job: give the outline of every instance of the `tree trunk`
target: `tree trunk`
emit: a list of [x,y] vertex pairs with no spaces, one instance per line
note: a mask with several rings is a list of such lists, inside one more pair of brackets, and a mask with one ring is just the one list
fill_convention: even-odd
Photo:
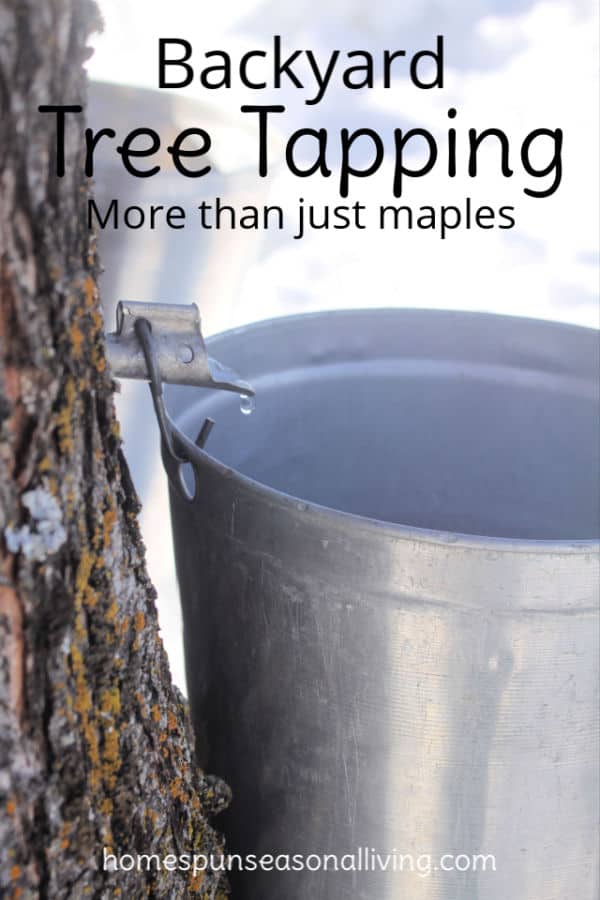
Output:
[[[112,398],[114,385],[105,364],[102,321],[96,285],[98,266],[94,244],[85,222],[88,186],[83,174],[83,124],[73,117],[67,127],[66,177],[55,175],[56,117],[38,113],[39,104],[84,104],[86,37],[99,20],[91,0],[0,0],[0,895],[7,898],[52,897],[223,897],[226,891],[218,873],[174,869],[168,855],[221,853],[220,839],[206,821],[227,799],[227,788],[196,768],[187,709],[172,682],[158,631],[153,589],[147,577],[137,520],[138,504],[122,454]],[[104,854],[159,854],[129,871],[127,858],[117,872],[104,865]]]

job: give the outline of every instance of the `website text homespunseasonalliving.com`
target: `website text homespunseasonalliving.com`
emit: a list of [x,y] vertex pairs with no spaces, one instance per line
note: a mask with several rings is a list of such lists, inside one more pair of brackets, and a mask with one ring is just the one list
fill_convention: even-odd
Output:
[[447,853],[436,855],[429,853],[416,854],[399,852],[395,849],[389,852],[378,852],[374,848],[360,847],[352,852],[341,854],[324,853],[218,854],[209,855],[186,853],[175,855],[113,853],[111,849],[104,847],[102,865],[104,871],[115,872],[186,871],[196,875],[209,871],[246,872],[325,872],[379,872],[416,873],[425,879],[435,872],[496,872],[496,859],[494,854]]

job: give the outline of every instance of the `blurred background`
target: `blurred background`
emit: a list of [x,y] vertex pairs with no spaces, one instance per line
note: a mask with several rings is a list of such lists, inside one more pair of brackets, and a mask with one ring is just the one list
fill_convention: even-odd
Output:
[[[331,0],[325,5],[314,0],[233,0],[219,4],[199,4],[190,0],[99,0],[106,27],[93,41],[95,52],[89,62],[91,125],[116,128],[118,137],[136,127],[153,126],[164,143],[185,127],[205,127],[214,137],[209,177],[185,179],[168,166],[150,180],[128,176],[109,141],[98,155],[96,193],[98,205],[117,196],[122,205],[179,204],[188,209],[217,197],[234,205],[274,203],[292,211],[302,196],[309,203],[339,203],[333,179],[297,179],[277,164],[285,137],[298,127],[328,127],[334,137],[340,128],[370,127],[389,135],[395,127],[424,127],[443,137],[450,105],[458,109],[457,127],[504,128],[517,155],[523,138],[535,127],[564,128],[563,182],[551,198],[531,200],[522,191],[532,181],[518,171],[510,181],[495,175],[494,153],[477,180],[435,173],[413,181],[399,202],[414,205],[462,204],[469,195],[476,205],[515,205],[517,224],[513,230],[454,231],[442,242],[437,231],[318,231],[294,241],[291,231],[202,230],[193,218],[182,232],[166,228],[106,231],[98,236],[103,263],[102,290],[107,330],[114,329],[114,309],[119,299],[199,303],[205,335],[264,318],[328,308],[398,306],[476,310],[556,320],[598,328],[599,228],[598,199],[598,20],[595,0],[409,0],[398,5],[387,0]],[[250,49],[271,49],[273,34],[281,34],[285,47],[329,54],[333,50],[434,49],[436,34],[445,35],[445,90],[419,91],[400,75],[391,90],[347,91],[334,81],[322,103],[305,107],[302,92],[204,91],[197,81],[183,90],[157,91],[157,38],[182,36],[192,43],[199,64],[205,51],[221,48],[235,57]],[[126,452],[143,505],[142,528],[148,551],[148,566],[159,596],[160,623],[176,683],[185,691],[179,603],[171,543],[166,480],[159,457],[158,436],[147,385],[125,381],[118,403]],[[279,136],[273,135],[271,176],[263,181],[256,176],[257,139],[254,118],[238,111],[243,102],[283,102],[287,107]],[[375,204],[392,202],[390,162],[375,177],[363,180],[348,201]]]

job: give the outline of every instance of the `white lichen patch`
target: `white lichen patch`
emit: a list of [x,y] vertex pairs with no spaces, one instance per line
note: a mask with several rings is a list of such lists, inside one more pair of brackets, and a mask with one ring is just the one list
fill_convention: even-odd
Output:
[[56,498],[43,487],[39,487],[23,494],[22,499],[23,504],[29,512],[30,522],[17,528],[9,526],[5,528],[4,535],[8,550],[12,553],[22,552],[27,559],[35,561],[41,561],[57,551],[65,543],[67,536],[63,523],[62,512]]

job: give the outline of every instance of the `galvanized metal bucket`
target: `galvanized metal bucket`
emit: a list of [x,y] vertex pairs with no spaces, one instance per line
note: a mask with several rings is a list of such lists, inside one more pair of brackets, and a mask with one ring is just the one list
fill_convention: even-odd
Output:
[[238,329],[208,341],[209,352],[251,381],[257,396],[254,414],[242,416],[236,395],[170,387],[167,396],[181,429],[191,435],[208,416],[217,422],[205,452],[189,445],[196,485],[192,502],[172,488],[172,514],[184,619],[189,692],[202,763],[229,781],[235,798],[222,823],[230,852],[278,856],[279,864],[233,876],[237,900],[595,900],[597,895],[598,733],[599,368],[597,334],[584,329],[523,319],[436,311],[368,310],[294,317]]

